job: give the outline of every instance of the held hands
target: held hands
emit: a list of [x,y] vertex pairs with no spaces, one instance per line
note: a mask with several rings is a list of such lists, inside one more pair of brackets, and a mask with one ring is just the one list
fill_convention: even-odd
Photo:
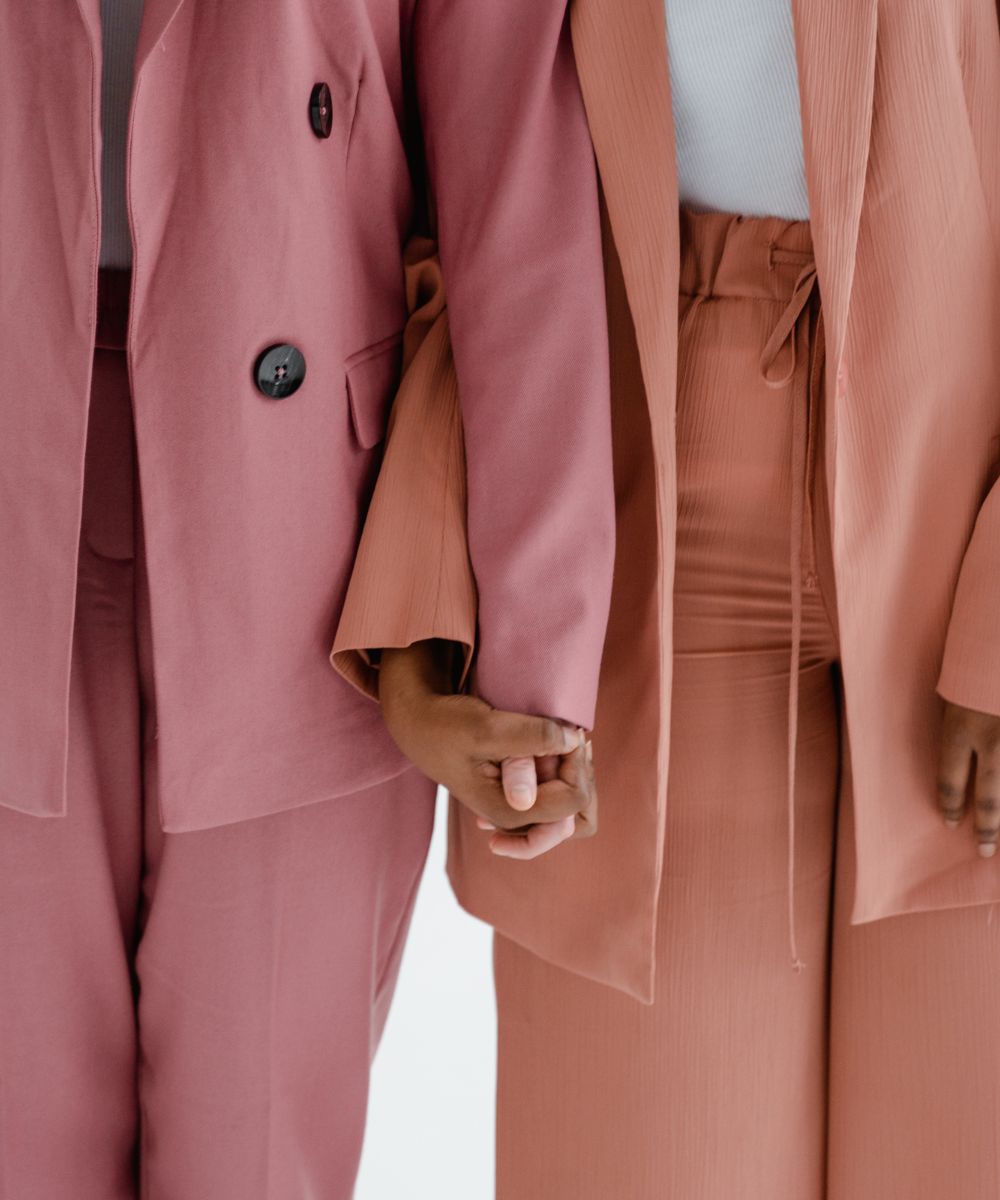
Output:
[[[475,697],[452,692],[447,661],[451,645],[428,640],[382,651],[379,690],[383,714],[392,737],[411,761],[475,813],[479,828],[492,834],[489,848],[498,855],[524,859],[535,858],[568,839],[593,836],[597,830],[597,798],[591,747],[582,730],[557,720],[499,711]],[[975,841],[982,857],[994,857],[1000,840],[1000,716],[945,701],[938,771],[937,802],[948,827],[958,829],[966,813],[971,779]]]
[[583,730],[554,719],[500,711],[476,697],[452,692],[447,664],[448,644],[427,639],[405,648],[383,649],[379,669],[379,696],[386,725],[397,744],[418,768],[441,785],[476,814],[478,827],[491,834],[490,849],[498,855],[522,859],[536,858],[569,838],[591,837],[597,829],[597,799],[590,745]]
[[965,815],[967,788],[975,755],[975,775],[973,789],[974,831],[980,856],[991,857],[996,853],[1000,830],[1000,717],[970,709],[945,701],[937,792],[939,806],[949,827],[957,829]]

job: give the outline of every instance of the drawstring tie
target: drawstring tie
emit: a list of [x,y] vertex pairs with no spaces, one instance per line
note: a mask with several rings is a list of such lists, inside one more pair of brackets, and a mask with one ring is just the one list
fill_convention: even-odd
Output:
[[[791,595],[792,612],[791,659],[788,695],[787,802],[788,806],[788,916],[789,940],[793,969],[799,972],[806,966],[798,955],[795,932],[794,889],[795,850],[795,774],[798,708],[798,691],[802,620],[802,586],[814,590],[819,584],[812,555],[803,580],[802,545],[807,511],[811,522],[811,479],[813,440],[812,436],[814,396],[823,373],[817,368],[822,356],[817,352],[814,356],[807,391],[806,410],[798,404],[793,405],[792,436],[792,502],[790,540]],[[779,261],[805,263],[796,280],[792,296],[777,322],[761,354],[760,371],[764,382],[772,389],[785,389],[795,378],[799,364],[808,352],[809,322],[802,320],[817,282],[816,266],[811,254],[801,251],[784,250],[771,245],[769,249],[769,268]],[[780,374],[771,371],[784,351],[788,368]],[[817,330],[822,335],[822,312],[820,308]]]

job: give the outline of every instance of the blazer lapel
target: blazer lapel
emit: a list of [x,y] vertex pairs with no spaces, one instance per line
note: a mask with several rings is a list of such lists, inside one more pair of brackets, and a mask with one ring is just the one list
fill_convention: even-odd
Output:
[[136,51],[134,77],[136,85],[143,68],[151,52],[185,0],[145,0],[143,14]]
[[574,51],[615,245],[621,264],[639,351],[655,447],[661,464],[671,461],[676,377],[677,289],[679,270],[679,233],[676,159],[663,0],[572,0],[571,19]]
[[100,33],[101,27],[99,6],[100,0],[75,0],[76,6],[80,14],[90,42],[92,52],[96,51],[97,55],[95,62],[100,63],[100,44],[101,40]]
[[870,141],[873,104],[878,0],[839,0],[835,5],[819,0],[793,0],[811,228],[824,313],[829,379],[838,372],[843,354]]
[[[676,292],[679,267],[678,190],[664,0],[573,0],[571,14],[574,49],[610,220],[622,268],[639,347],[654,436],[661,450],[673,413],[676,364]],[[792,0],[812,231],[824,309],[830,372],[838,370],[843,352],[871,131],[878,0]]]
[[[136,80],[144,63],[184,0],[145,0],[136,52],[134,72]],[[100,0],[75,0],[89,37],[95,62],[99,67],[102,61],[102,50]]]

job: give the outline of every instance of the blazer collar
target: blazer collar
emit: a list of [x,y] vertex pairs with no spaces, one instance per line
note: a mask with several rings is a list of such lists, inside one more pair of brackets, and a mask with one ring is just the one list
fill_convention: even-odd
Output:
[[[621,261],[654,421],[653,398],[660,389],[663,357],[656,347],[677,334],[664,321],[674,321],[679,263],[678,195],[664,0],[572,0],[571,18],[574,49],[615,243]],[[836,372],[843,352],[871,130],[878,0],[792,0],[812,234],[823,303],[829,363]]]

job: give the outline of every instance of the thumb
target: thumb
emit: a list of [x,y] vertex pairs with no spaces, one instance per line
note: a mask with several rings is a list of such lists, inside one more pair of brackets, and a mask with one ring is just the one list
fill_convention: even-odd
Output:
[[537,775],[534,757],[507,757],[501,763],[501,772],[505,796],[510,807],[518,811],[526,811],[534,805],[537,797]]

